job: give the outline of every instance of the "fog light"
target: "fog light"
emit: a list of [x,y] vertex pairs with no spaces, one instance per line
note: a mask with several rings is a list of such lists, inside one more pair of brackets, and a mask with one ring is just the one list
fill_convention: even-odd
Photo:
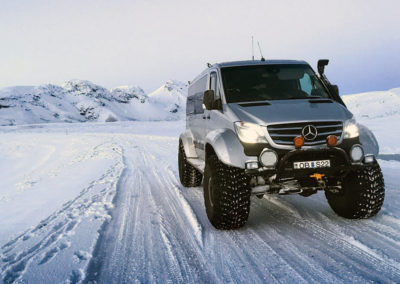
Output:
[[357,162],[361,161],[364,155],[363,148],[359,145],[353,145],[350,151],[350,155],[352,160],[356,162]]
[[327,145],[330,147],[335,147],[337,145],[338,141],[337,136],[335,135],[329,135],[327,138]]
[[278,160],[278,157],[275,151],[268,149],[264,149],[260,155],[260,161],[263,166],[268,167],[274,167],[276,164]]
[[246,165],[246,169],[250,169],[248,170],[254,169],[258,169],[259,165],[258,167],[258,162],[247,162]]
[[304,138],[302,136],[298,136],[294,138],[294,144],[295,148],[301,148],[304,144]]
[[369,164],[367,163],[372,163],[376,160],[375,159],[374,155],[370,154],[369,155],[365,155],[364,159],[364,163]]

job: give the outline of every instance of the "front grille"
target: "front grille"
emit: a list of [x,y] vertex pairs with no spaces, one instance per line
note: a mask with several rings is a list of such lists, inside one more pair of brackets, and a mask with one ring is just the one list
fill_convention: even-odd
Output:
[[339,141],[343,131],[343,125],[341,121],[326,121],[322,122],[304,122],[296,123],[276,124],[267,126],[268,132],[274,143],[280,145],[293,145],[293,141],[296,136],[302,136],[302,130],[306,125],[311,125],[317,128],[318,134],[314,140],[310,141],[305,140],[305,146],[312,146],[325,144],[327,136],[332,135],[336,135]]

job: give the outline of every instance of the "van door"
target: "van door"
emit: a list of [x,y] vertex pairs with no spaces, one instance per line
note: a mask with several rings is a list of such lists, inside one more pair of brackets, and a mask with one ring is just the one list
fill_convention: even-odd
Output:
[[189,91],[190,101],[193,107],[193,114],[187,117],[187,123],[192,132],[194,141],[193,141],[196,153],[199,158],[204,158],[205,144],[204,144],[206,132],[206,128],[204,116],[205,115],[203,107],[203,98],[204,92],[207,88],[208,84],[208,75],[206,75],[201,78],[195,82],[189,87]]

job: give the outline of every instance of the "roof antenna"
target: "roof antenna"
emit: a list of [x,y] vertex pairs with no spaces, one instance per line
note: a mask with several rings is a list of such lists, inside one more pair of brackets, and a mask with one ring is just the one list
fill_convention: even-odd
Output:
[[259,49],[261,57],[261,61],[265,61],[265,59],[262,54],[261,48],[259,43],[257,40],[257,42]]
[[207,67],[210,68],[212,65],[209,63],[207,63]]
[[251,37],[252,47],[252,59],[254,62],[254,45],[253,36]]

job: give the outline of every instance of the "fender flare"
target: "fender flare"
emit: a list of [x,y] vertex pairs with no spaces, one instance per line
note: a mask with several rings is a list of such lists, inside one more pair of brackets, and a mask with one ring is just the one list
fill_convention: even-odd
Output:
[[372,154],[376,156],[374,157],[377,157],[379,153],[379,145],[377,140],[375,136],[371,130],[367,127],[364,125],[358,123],[359,136],[360,142],[364,150],[365,155],[366,154]]
[[192,132],[188,129],[186,129],[186,131],[180,135],[180,138],[179,138],[183,145],[185,153],[187,158],[198,158],[197,153],[196,153],[193,141],[194,141]]
[[245,155],[243,146],[239,140],[236,134],[233,130],[229,129],[220,129],[209,132],[205,140],[206,148],[206,152],[209,144],[212,147],[219,160],[223,163],[227,165],[236,167],[244,169],[246,161],[253,160],[251,161],[257,160],[257,157],[249,157]]

